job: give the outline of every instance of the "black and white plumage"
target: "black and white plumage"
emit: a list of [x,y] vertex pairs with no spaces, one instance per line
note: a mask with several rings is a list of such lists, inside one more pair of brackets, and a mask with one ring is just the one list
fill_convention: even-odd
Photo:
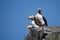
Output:
[[28,19],[32,21],[32,24],[38,25],[35,27],[40,26],[48,26],[46,19],[46,18],[38,13],[34,16],[34,15],[29,16]]
[[40,26],[48,26],[47,21],[45,17],[38,13],[35,15],[35,23]]
[[[37,8],[37,12],[35,16],[35,21],[38,26],[41,22],[42,24],[40,25],[43,25],[48,26],[46,18],[44,16],[43,17],[41,13],[42,9],[41,8]],[[38,23],[37,21],[38,18]]]
[[46,18],[43,16],[43,20],[45,21],[45,25],[48,26]]
[[[41,31],[43,31],[41,26],[40,28],[36,23],[35,20],[36,22],[35,17],[35,16],[32,15],[27,18],[32,21],[30,26],[29,24],[27,27],[27,29],[30,29],[30,33],[31,37],[34,37],[30,39],[36,40],[41,39],[41,40],[49,36],[52,32],[48,27],[42,27],[44,28],[44,32]],[[39,19],[36,18],[38,21]],[[42,16],[41,18],[43,19]],[[44,20],[46,21],[45,18]],[[39,18],[39,17],[38,16],[38,18]],[[44,22],[43,21],[43,23],[44,23]]]

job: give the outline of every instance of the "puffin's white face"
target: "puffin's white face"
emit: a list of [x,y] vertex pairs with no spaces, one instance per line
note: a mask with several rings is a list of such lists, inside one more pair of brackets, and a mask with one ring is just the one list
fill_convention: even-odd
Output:
[[32,15],[28,17],[28,20],[33,20],[34,18],[34,16]]

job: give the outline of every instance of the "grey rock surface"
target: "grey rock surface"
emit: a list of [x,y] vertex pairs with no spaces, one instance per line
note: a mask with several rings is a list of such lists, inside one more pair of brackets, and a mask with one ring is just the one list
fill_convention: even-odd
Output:
[[[60,26],[49,26],[46,28],[50,29],[52,33],[47,35],[44,39],[41,40],[60,40]],[[35,38],[33,40],[38,40],[36,34],[33,32],[35,35],[34,37],[31,36],[31,32],[30,32],[26,35],[28,36],[25,36],[24,40],[32,40],[32,38]],[[36,28],[39,30],[41,28]],[[37,35],[39,35],[38,33]],[[48,32],[48,31],[47,30],[47,32]]]

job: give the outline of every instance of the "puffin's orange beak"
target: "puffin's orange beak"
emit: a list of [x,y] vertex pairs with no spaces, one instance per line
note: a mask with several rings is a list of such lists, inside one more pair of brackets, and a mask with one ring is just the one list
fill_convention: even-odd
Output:
[[30,18],[27,19],[30,20]]
[[28,25],[26,28],[26,30],[30,29],[34,26],[31,25]]
[[28,20],[31,20],[33,18],[30,16],[29,15]]
[[30,28],[26,27],[26,31],[27,30]]

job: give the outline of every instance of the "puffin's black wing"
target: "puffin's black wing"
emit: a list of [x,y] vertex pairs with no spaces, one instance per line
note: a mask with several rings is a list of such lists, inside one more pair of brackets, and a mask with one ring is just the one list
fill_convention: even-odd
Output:
[[48,26],[46,18],[43,16],[43,20],[45,21],[46,26]]

